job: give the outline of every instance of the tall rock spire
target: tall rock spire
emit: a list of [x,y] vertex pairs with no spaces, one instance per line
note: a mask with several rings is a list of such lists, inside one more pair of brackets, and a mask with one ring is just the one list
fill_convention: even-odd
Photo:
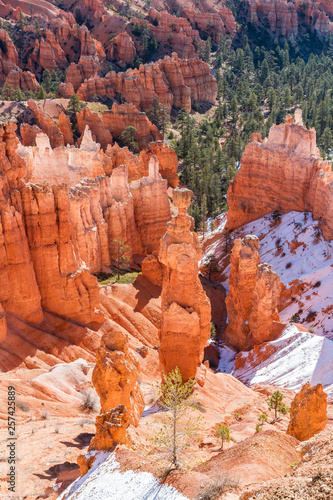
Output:
[[178,209],[178,215],[167,224],[167,232],[161,240],[160,246],[159,259],[164,266],[163,275],[162,302],[162,315],[160,337],[160,368],[167,373],[179,366],[183,380],[187,380],[191,377],[196,375],[197,368],[202,360],[204,346],[210,335],[211,305],[201,285],[198,274],[198,262],[201,257],[201,251],[198,236],[192,231],[193,225],[193,219],[187,213],[193,193],[186,189],[173,189],[173,203]]

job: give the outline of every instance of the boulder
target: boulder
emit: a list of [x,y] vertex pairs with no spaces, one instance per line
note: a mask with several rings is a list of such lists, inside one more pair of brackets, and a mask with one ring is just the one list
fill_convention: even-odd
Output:
[[310,382],[307,382],[297,394],[291,404],[290,413],[290,421],[288,426],[287,433],[300,441],[306,441],[318,433],[324,430],[327,424],[327,394],[324,393],[322,384],[318,384],[315,386],[311,386]]

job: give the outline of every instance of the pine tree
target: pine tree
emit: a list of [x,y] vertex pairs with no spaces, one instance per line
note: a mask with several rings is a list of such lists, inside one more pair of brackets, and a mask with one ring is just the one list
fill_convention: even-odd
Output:
[[224,442],[230,442],[231,438],[230,437],[230,431],[228,427],[224,426],[219,426],[216,430],[216,437],[220,438],[221,440],[221,450],[222,448],[223,450]]
[[130,262],[130,246],[125,244],[124,241],[119,238],[113,240],[113,244],[111,246],[110,251],[112,259],[115,262],[117,271],[117,281],[119,281],[120,275],[120,271],[128,266]]
[[284,415],[288,413],[289,409],[283,402],[284,397],[283,394],[278,391],[275,391],[271,396],[267,402],[269,409],[270,410],[274,410],[275,420],[278,416],[280,412],[282,414]]
[[193,377],[184,383],[178,366],[173,371],[168,374],[162,372],[163,378],[158,388],[159,400],[159,404],[168,411],[160,416],[158,423],[161,423],[161,428],[156,432],[151,440],[156,447],[164,454],[166,463],[173,469],[180,469],[185,451],[191,445],[201,429],[201,417],[191,418],[190,414],[193,410],[193,402],[190,397],[193,391],[195,381]]
[[128,146],[129,150],[133,152],[134,153],[138,153],[139,149],[136,138],[137,133],[137,129],[136,128],[132,126],[128,126],[122,133],[120,137],[124,144]]

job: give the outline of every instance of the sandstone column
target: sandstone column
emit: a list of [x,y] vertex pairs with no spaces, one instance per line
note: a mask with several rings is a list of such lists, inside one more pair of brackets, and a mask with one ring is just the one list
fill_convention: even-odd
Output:
[[129,439],[126,430],[129,424],[138,425],[141,414],[144,408],[144,400],[138,384],[139,364],[129,349],[126,336],[121,330],[111,326],[107,322],[102,327],[105,331],[101,340],[101,345],[96,354],[96,363],[92,377],[93,384],[100,398],[101,412],[96,418],[96,435],[92,440],[89,449],[110,449],[117,444],[129,444]]
[[254,235],[248,235],[241,239],[235,240],[231,256],[231,268],[228,282],[230,289],[227,296],[226,303],[228,315],[228,325],[226,331],[226,340],[228,344],[240,350],[250,350],[256,345],[273,340],[278,336],[281,330],[278,323],[279,319],[277,308],[283,286],[277,274],[265,263],[260,264],[259,247],[259,239]]
[[192,192],[186,189],[173,189],[173,203],[178,209],[178,216],[174,217],[167,225],[167,231],[160,243],[159,259],[163,266],[162,311],[160,339],[160,366],[162,370],[168,373],[178,366],[184,381],[196,375],[197,368],[203,357],[203,350],[210,333],[211,309],[210,303],[203,289],[198,276],[198,262],[201,256],[200,244],[196,233],[192,232],[193,220],[187,213],[187,209],[190,204]]

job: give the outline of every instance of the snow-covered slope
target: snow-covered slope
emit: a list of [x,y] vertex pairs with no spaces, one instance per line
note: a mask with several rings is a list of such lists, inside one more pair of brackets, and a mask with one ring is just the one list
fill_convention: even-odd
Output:
[[[272,265],[273,270],[278,273],[287,290],[290,289],[290,296],[281,307],[280,320],[288,324],[292,317],[314,333],[302,332],[294,325],[288,325],[280,338],[253,350],[239,354],[235,369],[235,353],[225,346],[221,347],[221,359],[219,365],[221,371],[231,373],[247,385],[268,384],[298,390],[309,380],[312,384],[322,383],[333,400],[333,246],[331,242],[326,242],[318,229],[318,221],[313,221],[311,213],[293,212],[283,215],[275,222],[271,214],[245,225],[232,233],[228,242],[222,233],[226,222],[226,216],[221,216],[218,228],[206,237],[205,254],[214,253],[219,262],[223,277],[221,281],[228,291],[229,258],[233,240],[252,233],[259,237],[261,262],[266,262]],[[293,316],[298,314],[299,319]]]
[[[238,237],[242,237],[248,234],[254,234],[260,238],[260,251],[261,261],[271,264],[274,271],[278,273],[282,282],[289,288],[295,279],[304,284],[304,291],[297,290],[292,301],[280,312],[280,320],[287,323],[294,314],[299,314],[300,322],[309,329],[310,328],[318,335],[323,335],[333,340],[333,244],[324,240],[318,228],[318,221],[313,221],[311,213],[293,212],[281,216],[280,221],[274,222],[271,216],[267,216],[243,226],[232,233],[229,245],[231,250],[233,240]],[[219,260],[225,279],[222,283],[228,291],[227,278],[229,274],[228,258],[225,254],[225,236],[217,237],[225,225],[225,221],[222,217],[221,224],[217,230],[209,235],[205,253],[213,253]],[[212,243],[208,242],[212,236]]]
[[119,471],[119,464],[116,460],[114,453],[102,452],[90,452],[90,454],[97,454],[92,467],[87,474],[78,479],[66,489],[59,498],[59,500],[188,500],[174,488],[169,486],[161,485],[153,475],[147,472],[135,472],[130,470],[123,473]]
[[238,355],[236,366],[232,371],[233,375],[247,385],[266,384],[287,388],[299,391],[304,384],[309,381],[312,385],[323,384],[326,392],[333,398],[333,341],[307,332],[300,332],[296,325],[288,325],[281,337],[274,341],[265,344],[249,352],[243,352]]

